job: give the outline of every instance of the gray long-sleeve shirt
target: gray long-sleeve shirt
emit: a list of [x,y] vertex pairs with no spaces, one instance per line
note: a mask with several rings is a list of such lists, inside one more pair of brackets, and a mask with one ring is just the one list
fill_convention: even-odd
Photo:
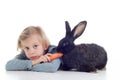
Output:
[[[45,72],[56,72],[58,70],[61,63],[61,62],[60,58],[54,60],[50,62],[39,64],[32,66],[32,61],[26,57],[27,56],[23,53],[18,54],[20,55],[16,55],[18,56],[13,59],[8,61],[6,65],[6,70],[9,71],[22,71],[20,70],[24,71],[22,70],[26,71],[30,71]],[[48,52],[54,54],[56,51],[55,46],[50,46],[47,51]]]

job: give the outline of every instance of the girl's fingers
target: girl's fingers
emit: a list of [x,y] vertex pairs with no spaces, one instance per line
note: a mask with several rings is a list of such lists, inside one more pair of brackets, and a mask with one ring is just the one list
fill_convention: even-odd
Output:
[[45,54],[48,56],[53,55],[50,53]]
[[42,56],[41,57],[41,61],[44,62],[48,62],[49,60],[48,61],[48,56],[46,55]]
[[52,54],[51,53],[47,53],[46,56],[49,62],[51,61],[50,57]]
[[51,62],[50,61],[49,55],[45,55],[45,56],[47,60],[47,62]]

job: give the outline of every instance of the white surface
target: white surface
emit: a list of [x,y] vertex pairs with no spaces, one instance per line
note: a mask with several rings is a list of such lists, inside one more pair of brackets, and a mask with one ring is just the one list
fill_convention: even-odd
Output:
[[[114,79],[119,80],[120,78],[119,79],[119,74],[117,74],[120,69],[118,69],[118,67],[114,68],[107,68],[107,70],[105,71],[97,71],[97,73],[93,73],[95,72],[91,73],[80,72],[64,71],[58,71],[54,73],[37,72],[25,71],[6,71],[2,72],[1,77],[0,75],[0,80],[49,80],[47,79],[52,80],[75,80],[73,79],[78,80],[112,80]],[[115,64],[114,65],[116,66],[110,66],[113,67],[118,66]]]
[[[119,74],[120,70],[120,40],[119,36],[120,32],[120,7],[119,0],[58,0],[7,0],[0,0],[0,80],[34,80],[32,79],[39,80],[68,80],[66,79],[73,80],[120,80]],[[51,43],[57,45],[58,41],[64,36],[65,32],[64,21],[66,20],[70,21],[69,22],[72,27],[78,23],[78,22],[83,20],[87,20],[88,22],[86,29],[82,36],[78,39],[77,39],[75,43],[77,44],[82,43],[91,43],[93,42],[101,45],[104,46],[107,51],[108,55],[108,59],[107,70],[105,71],[100,71],[97,73],[92,73],[72,72],[67,72],[59,71],[55,73],[30,72],[19,71],[17,72],[6,72],[5,69],[5,65],[7,61],[11,59],[20,52],[16,51],[17,40],[19,35],[24,28],[31,25],[38,25],[42,27],[51,41]]]
[[8,80],[75,80],[73,79],[78,80],[106,80],[107,79],[106,74],[107,73],[103,71],[98,73],[88,73],[74,72],[69,72],[59,71],[55,73],[44,73],[40,72],[42,73],[34,72],[26,72],[20,71],[22,72],[8,72],[4,73],[6,74],[3,79]]

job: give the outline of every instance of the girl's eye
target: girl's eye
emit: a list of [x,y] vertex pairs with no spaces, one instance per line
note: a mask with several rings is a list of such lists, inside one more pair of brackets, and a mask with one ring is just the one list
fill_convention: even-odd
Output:
[[29,47],[25,47],[25,50],[29,50]]
[[33,48],[37,48],[38,46],[39,45],[34,45]]

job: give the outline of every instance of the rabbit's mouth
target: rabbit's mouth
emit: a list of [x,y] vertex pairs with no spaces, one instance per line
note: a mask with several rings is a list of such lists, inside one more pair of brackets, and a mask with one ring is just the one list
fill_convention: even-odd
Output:
[[62,48],[58,47],[57,50],[57,52],[60,52],[64,53],[67,52],[63,49],[65,48]]
[[70,51],[71,50],[69,50],[66,48],[57,48],[57,52],[61,52],[61,53],[65,54]]
[[57,48],[57,52],[63,52],[63,49],[58,47]]

